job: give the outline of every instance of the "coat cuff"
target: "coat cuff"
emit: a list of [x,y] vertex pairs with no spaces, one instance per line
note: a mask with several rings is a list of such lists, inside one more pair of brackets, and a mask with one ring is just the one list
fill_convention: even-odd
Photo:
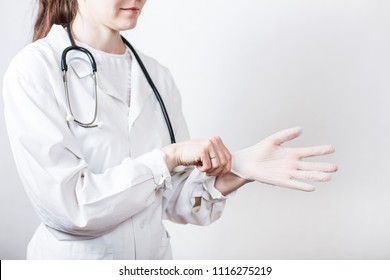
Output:
[[165,155],[160,149],[156,149],[143,155],[135,159],[139,162],[149,167],[153,175],[153,178],[156,185],[156,190],[163,188],[172,189],[172,181],[170,173],[167,166],[165,162]]
[[199,170],[195,170],[192,172],[197,172],[198,182],[201,181],[202,183],[203,188],[199,188],[194,190],[192,197],[202,197],[207,200],[215,202],[228,199],[234,196],[236,192],[237,191],[232,191],[234,192],[227,194],[229,195],[224,195],[218,190],[215,187],[216,176],[208,176],[204,173],[197,171]]

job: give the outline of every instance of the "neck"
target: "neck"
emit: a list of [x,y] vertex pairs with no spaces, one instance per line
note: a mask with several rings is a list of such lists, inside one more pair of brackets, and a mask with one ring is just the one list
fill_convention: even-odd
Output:
[[95,49],[105,52],[113,54],[121,54],[125,53],[126,48],[122,40],[119,32],[104,26],[100,26],[83,21],[80,16],[76,16],[75,20],[71,26],[71,30],[75,40],[83,43]]

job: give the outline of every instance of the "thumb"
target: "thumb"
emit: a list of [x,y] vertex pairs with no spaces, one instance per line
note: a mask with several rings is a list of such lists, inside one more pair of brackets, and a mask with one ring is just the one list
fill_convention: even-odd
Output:
[[272,141],[275,145],[279,145],[283,144],[283,143],[294,139],[301,135],[302,131],[302,128],[300,127],[295,127],[293,128],[286,129],[275,133],[268,137],[268,139]]

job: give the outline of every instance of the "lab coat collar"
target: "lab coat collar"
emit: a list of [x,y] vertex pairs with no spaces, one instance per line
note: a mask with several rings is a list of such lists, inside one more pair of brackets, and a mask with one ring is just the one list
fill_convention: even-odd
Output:
[[[130,52],[132,58],[131,67],[131,102],[129,116],[130,127],[138,117],[150,95],[152,94],[152,90],[141,69],[134,55]],[[70,46],[70,41],[66,30],[60,25],[53,25],[47,37],[54,46],[60,57],[64,49]],[[90,74],[90,67],[86,67],[84,63],[72,63],[72,67],[80,78]],[[98,87],[103,92],[117,98],[114,91],[110,90],[109,83],[105,83]],[[72,52],[72,58],[86,59],[84,54],[80,52]],[[136,50],[140,57],[144,56]],[[98,70],[98,77],[99,75],[99,68]]]
[[61,55],[64,49],[70,46],[71,44],[70,39],[69,41],[68,35],[65,29],[60,25],[53,25],[46,38],[50,40],[50,44],[54,45],[57,52]]

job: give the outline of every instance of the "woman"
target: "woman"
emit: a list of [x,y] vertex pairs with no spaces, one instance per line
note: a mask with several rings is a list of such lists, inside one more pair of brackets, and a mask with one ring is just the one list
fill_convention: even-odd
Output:
[[[179,93],[168,70],[150,57],[139,54],[164,101],[177,143],[172,145],[160,106],[135,56],[120,35],[120,31],[134,28],[146,0],[40,0],[38,16],[34,32],[34,41],[14,58],[4,78],[4,95],[6,123],[17,167],[28,195],[42,222],[28,246],[27,259],[172,259],[168,233],[161,222],[164,217],[178,223],[209,224],[218,219],[230,194],[248,182],[255,181],[307,191],[315,190],[312,185],[294,179],[325,181],[330,179],[329,173],[337,170],[333,164],[301,162],[301,158],[332,153],[334,149],[330,145],[295,149],[281,148],[282,143],[300,135],[300,128],[288,129],[275,134],[250,148],[236,152],[232,156],[219,137],[201,140],[190,140],[182,112]],[[63,76],[60,57],[72,43],[76,44],[90,51],[96,61],[99,76],[96,100],[88,55],[79,51],[69,51],[65,59],[68,69],[67,76]],[[95,104],[97,109],[91,125],[86,125],[95,114]]]

